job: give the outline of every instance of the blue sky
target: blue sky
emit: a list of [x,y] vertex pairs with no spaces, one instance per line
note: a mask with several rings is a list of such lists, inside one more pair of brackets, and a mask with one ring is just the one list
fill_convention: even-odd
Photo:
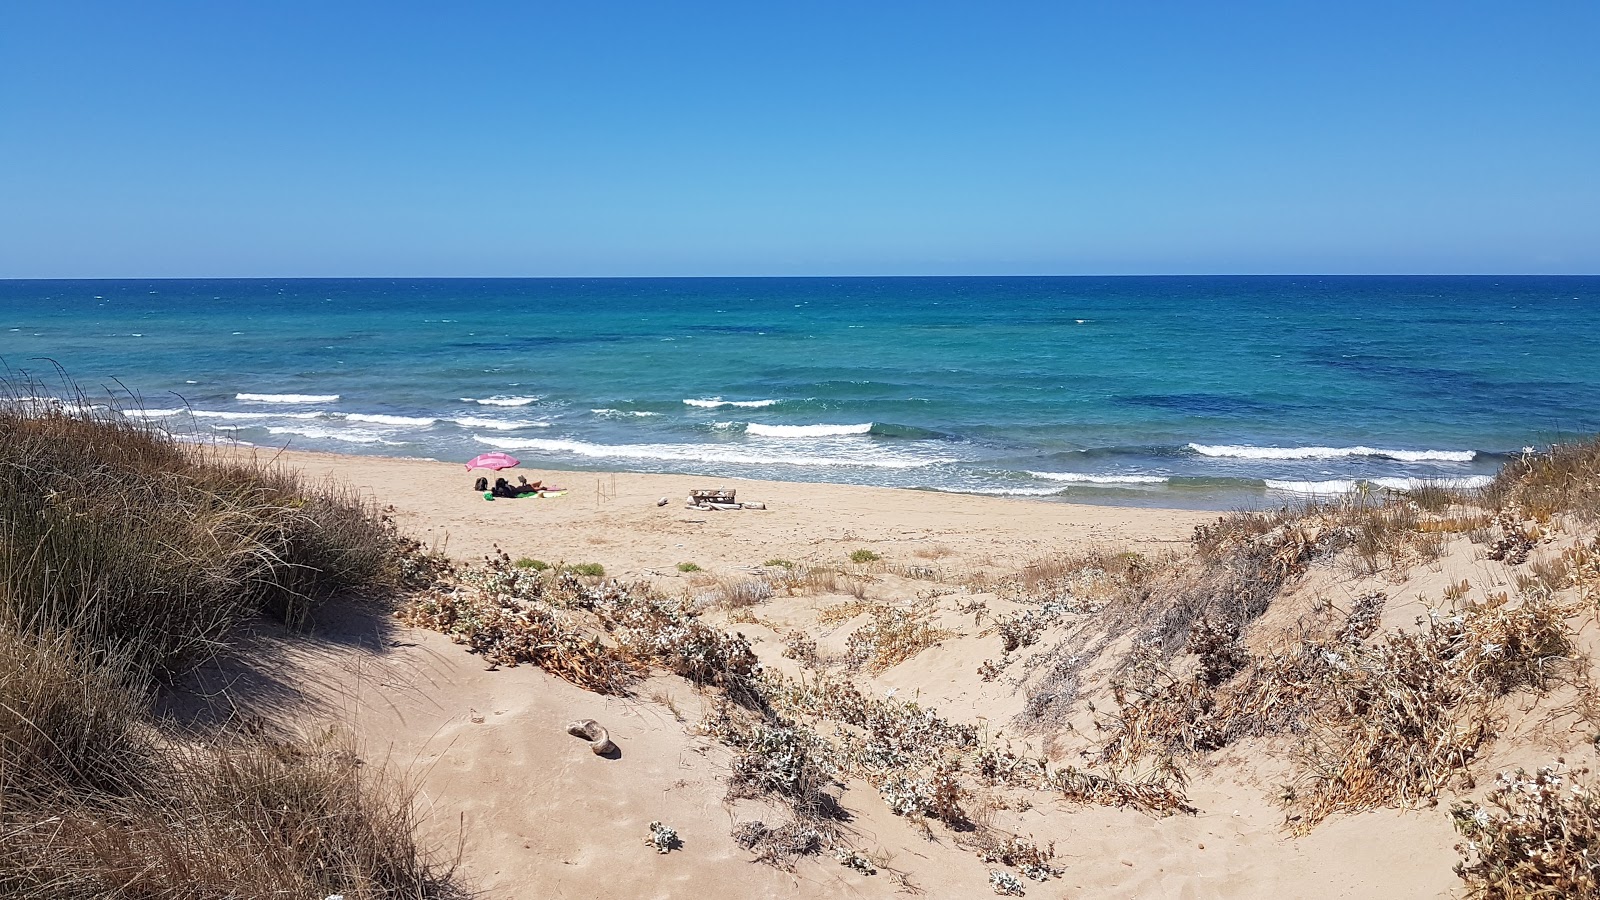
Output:
[[0,17],[0,277],[1216,273],[1335,272],[1600,272],[1600,5],[1593,2],[1459,2],[751,3],[83,3],[11,3]]

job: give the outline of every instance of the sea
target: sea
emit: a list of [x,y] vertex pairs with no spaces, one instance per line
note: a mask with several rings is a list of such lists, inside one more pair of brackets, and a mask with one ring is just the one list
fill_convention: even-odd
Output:
[[1176,277],[58,280],[0,280],[0,351],[11,395],[75,402],[152,423],[185,439],[462,462],[484,451],[506,450],[530,466],[583,473],[616,470],[890,486],[968,495],[1006,495],[1059,501],[1227,509],[1433,483],[1479,487],[1511,456],[1600,432],[1600,277]]

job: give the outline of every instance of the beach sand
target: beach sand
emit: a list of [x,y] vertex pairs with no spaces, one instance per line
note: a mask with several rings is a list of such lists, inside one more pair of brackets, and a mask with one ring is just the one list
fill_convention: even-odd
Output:
[[[494,671],[440,634],[404,627],[361,607],[342,606],[322,617],[310,642],[266,628],[252,640],[275,644],[271,671],[250,670],[247,653],[201,672],[201,685],[254,697],[262,714],[291,717],[300,728],[353,727],[370,763],[385,763],[417,786],[427,840],[460,860],[463,873],[489,897],[739,898],[762,897],[992,896],[988,865],[941,829],[926,833],[890,813],[872,786],[852,782],[843,795],[852,845],[879,860],[879,874],[864,876],[823,855],[787,872],[754,862],[728,835],[735,822],[784,818],[764,801],[726,799],[730,751],[694,730],[709,699],[679,677],[657,675],[626,697],[599,697],[529,666]],[[568,487],[566,497],[485,502],[460,464],[286,452],[279,462],[357,486],[389,507],[404,530],[467,562],[499,547],[512,556],[603,565],[608,574],[691,594],[780,558],[808,565],[846,565],[850,552],[867,548],[891,563],[935,570],[932,580],[901,577],[882,567],[870,586],[871,595],[891,600],[981,573],[1010,573],[1051,554],[1087,551],[1181,552],[1196,525],[1216,518],[1214,513],[1106,507],[847,486],[723,480],[671,475],[513,471]],[[1246,741],[1193,771],[1188,793],[1199,813],[1166,817],[1070,803],[1043,793],[1031,808],[989,809],[990,824],[1055,845],[1062,879],[1026,884],[1029,897],[1320,898],[1446,897],[1459,883],[1452,873],[1454,834],[1442,809],[1334,817],[1303,838],[1289,838],[1274,799],[1289,766],[1279,750]],[[999,642],[951,616],[946,620],[964,633],[862,682],[863,690],[896,691],[1021,748],[1061,757],[1071,742],[1014,727],[1023,699],[1008,681],[983,682],[975,672]],[[756,621],[731,626],[750,636],[763,662],[781,669],[795,664],[781,655],[783,633],[806,628],[824,647],[841,645],[851,623],[830,629],[815,626],[816,611],[847,596],[778,596],[756,608]],[[768,509],[714,512],[684,509],[689,489],[726,487]],[[571,720],[598,719],[621,747],[620,759],[601,759],[564,729]],[[649,821],[676,827],[683,849],[661,856],[643,844]],[[1457,575],[1447,567],[1418,575],[1430,583]],[[677,571],[691,561],[703,572]]]

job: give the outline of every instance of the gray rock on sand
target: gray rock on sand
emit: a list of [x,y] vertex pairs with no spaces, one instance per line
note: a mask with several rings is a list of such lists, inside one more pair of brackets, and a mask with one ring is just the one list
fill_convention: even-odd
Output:
[[668,497],[663,497],[658,500],[656,505],[659,507],[665,507],[670,501]]
[[576,721],[570,724],[567,729],[569,734],[589,741],[592,752],[597,755],[605,756],[615,754],[618,748],[610,739],[607,730],[593,719]]

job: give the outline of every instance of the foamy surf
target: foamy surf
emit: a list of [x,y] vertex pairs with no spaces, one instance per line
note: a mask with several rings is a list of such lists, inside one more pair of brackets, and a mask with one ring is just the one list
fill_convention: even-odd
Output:
[[451,422],[465,428],[481,428],[491,430],[509,431],[535,427],[544,428],[550,427],[552,423],[540,421],[499,420],[464,416],[441,420]]
[[632,444],[612,445],[558,439],[509,438],[475,435],[475,439],[485,445],[502,449],[522,449],[592,458],[673,462],[720,463],[761,466],[910,469],[952,462],[952,459],[936,457],[918,458],[899,456],[856,454],[849,457],[795,453],[753,451],[746,447],[690,444]]
[[1057,481],[1069,483],[1114,485],[1119,484],[1163,484],[1169,481],[1169,476],[1138,474],[1110,475],[1097,475],[1073,473],[1029,471],[1027,475],[1044,480]]
[[342,428],[329,429],[312,426],[269,426],[266,430],[273,434],[295,435],[315,439],[322,439],[361,444],[398,445],[402,442],[391,441],[377,434],[356,429]]
[[348,413],[341,416],[348,421],[385,425],[427,427],[434,425],[439,419],[431,417],[412,417],[381,414]]
[[255,393],[237,393],[234,399],[246,402],[297,404],[336,402],[340,399],[340,394],[277,394]]
[[496,395],[485,398],[459,398],[461,402],[490,406],[515,407],[530,405],[537,402],[540,398],[529,396]]
[[872,431],[873,423],[835,425],[826,424],[804,425],[769,425],[754,423],[746,424],[745,433],[753,436],[787,438],[804,437],[823,437],[867,434]]
[[1476,451],[1440,450],[1401,450],[1374,448],[1362,446],[1338,448],[1326,447],[1303,447],[1289,448],[1230,445],[1208,445],[1189,442],[1187,449],[1206,457],[1264,460],[1322,460],[1359,457],[1375,457],[1407,462],[1442,461],[1455,462],[1469,462],[1476,458]]
[[782,401],[775,399],[768,399],[741,401],[724,400],[718,396],[713,398],[685,399],[681,402],[692,407],[712,409],[726,407],[749,408],[762,408],[775,405]]

